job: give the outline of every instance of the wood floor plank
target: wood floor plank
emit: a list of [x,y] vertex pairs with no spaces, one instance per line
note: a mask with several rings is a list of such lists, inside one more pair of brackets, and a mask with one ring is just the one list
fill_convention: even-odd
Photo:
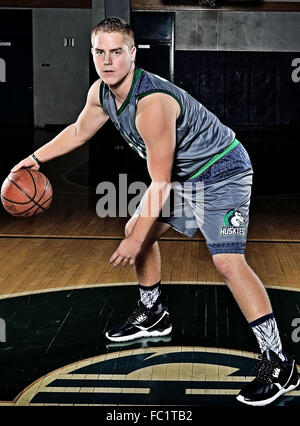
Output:
[[[66,241],[58,240],[40,240],[38,246],[32,249],[31,239],[24,239],[20,257],[10,260],[7,269],[1,270],[1,277],[5,282],[1,289],[1,293],[26,291],[26,289],[51,288],[57,286],[67,286],[80,285],[104,282],[121,282],[132,281],[136,276],[130,267],[113,269],[108,261],[110,255],[115,246],[115,242],[106,242],[103,248],[103,241],[87,240]],[[300,255],[299,245],[253,244],[248,248],[249,262],[265,285],[299,286],[298,276],[299,270],[297,262]],[[203,243],[195,242],[178,244],[178,242],[163,242],[162,259],[162,266],[164,281],[174,281],[219,282],[219,277],[210,258],[206,260],[198,258],[199,246]],[[11,246],[16,247],[14,239],[6,239],[6,254],[10,252],[7,248]],[[101,253],[101,261],[98,261],[98,253]],[[184,264],[181,259],[185,259]]]
[[[28,292],[56,288],[64,288],[105,283],[137,283],[134,268],[129,267],[112,269],[109,259],[113,252],[118,246],[120,240],[69,239],[25,238],[0,238],[0,295],[13,293]],[[162,240],[159,244],[161,251],[162,275],[162,282],[220,283],[224,283],[223,279],[217,272],[204,242],[194,241],[184,241]],[[300,244],[291,243],[257,242],[249,242],[247,247],[246,258],[265,286],[274,286],[300,288]]]

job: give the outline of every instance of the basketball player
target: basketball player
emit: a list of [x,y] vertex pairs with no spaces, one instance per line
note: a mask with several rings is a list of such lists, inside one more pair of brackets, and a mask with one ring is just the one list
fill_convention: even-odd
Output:
[[[248,154],[231,129],[220,122],[217,117],[183,90],[157,76],[135,66],[136,51],[132,29],[125,21],[117,18],[106,18],[92,30],[92,55],[99,78],[90,88],[85,106],[75,123],[68,126],[52,140],[15,166],[12,171],[26,166],[37,170],[42,163],[68,152],[83,144],[97,132],[110,117],[130,146],[145,159],[152,182],[136,212],[126,224],[125,237],[109,260],[114,266],[130,264],[135,266],[139,286],[140,298],[137,309],[124,323],[106,332],[106,338],[116,342],[122,342],[145,336],[161,336],[169,334],[172,328],[168,311],[161,301],[161,271],[160,254],[157,240],[172,227],[191,238],[199,227],[204,237],[215,266],[224,279],[256,336],[262,355],[257,377],[246,385],[237,397],[239,401],[252,405],[267,405],[282,394],[296,388],[300,382],[294,360],[283,351],[281,341],[269,298],[262,283],[245,261],[245,252],[251,187],[253,171]],[[174,202],[167,217],[161,212],[170,198],[171,188],[174,194]],[[182,191],[187,187],[192,189]]]

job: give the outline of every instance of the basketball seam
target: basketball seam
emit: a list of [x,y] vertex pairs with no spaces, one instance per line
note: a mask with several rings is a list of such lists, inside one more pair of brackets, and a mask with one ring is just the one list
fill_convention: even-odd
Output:
[[[41,205],[39,204],[38,204],[45,194],[48,187],[48,184],[49,182],[46,176],[45,175],[46,182],[46,186],[45,184],[44,190],[41,196],[37,202],[37,204],[43,211],[44,212],[47,210],[43,208],[42,205],[45,204],[45,202]],[[39,210],[36,210],[33,215],[34,216],[37,214],[35,213]],[[28,171],[32,178],[33,180],[33,178],[29,170]]]
[[[53,195],[42,203],[43,204],[39,204],[40,201],[43,197],[44,196],[49,185],[49,181],[47,177],[45,177],[46,179],[46,184],[43,192],[39,199],[36,201],[31,197],[10,177],[9,178],[10,182],[11,182],[22,192],[28,197],[30,201],[34,203],[34,206],[32,206],[26,210],[13,214],[16,216],[23,215],[23,214],[28,212],[34,208],[35,207],[37,207],[36,211],[34,212],[32,216],[35,216],[39,208],[44,211],[45,213],[46,209],[42,207],[43,205],[53,198]],[[34,179],[32,175],[28,169],[25,169],[29,174],[33,182],[34,186],[34,198],[37,192],[36,185]],[[11,200],[7,199],[1,195],[1,197],[7,201],[8,201],[15,204],[24,205],[28,204],[28,202],[26,203],[15,202]]]
[[[28,209],[21,212],[15,213],[14,212],[14,216],[16,216],[23,215],[23,214],[28,212],[34,208],[35,207],[37,207],[37,211],[39,207],[40,208],[44,211],[46,211],[47,210],[42,207],[42,206],[43,205],[49,201],[50,200],[52,200],[53,196],[51,196],[51,197],[44,201],[43,204],[41,205],[38,204],[33,201],[34,203],[34,205],[29,208]],[[32,216],[33,216],[36,214],[34,213]],[[10,201],[9,199],[8,201]]]
[[[45,189],[42,195],[37,202],[31,198],[28,194],[11,179],[9,177],[9,180],[29,198],[29,200],[35,203],[37,203],[41,200],[47,189],[49,185],[47,184],[49,183],[48,178],[46,184]],[[24,205],[28,204],[28,200],[27,202],[19,202],[11,200],[5,197],[1,194],[1,198],[5,200],[6,201],[13,203],[13,204]],[[51,196],[47,201],[51,198],[54,198]],[[45,202],[42,203],[45,204]]]
[[13,204],[24,205],[28,204],[28,203],[33,200],[29,199],[29,201],[25,202],[19,202],[11,200],[7,198],[2,195],[1,194],[1,198],[6,201],[13,203]]
[[[36,201],[27,194],[16,182],[11,179],[9,179],[16,187],[28,197],[30,201],[34,203],[37,207],[40,207],[38,203],[38,202],[42,197],[37,201]],[[27,210],[27,211],[31,210],[34,206],[31,207],[31,208]],[[24,212],[20,213],[21,214]],[[44,196],[44,193],[43,194]]]
[[34,178],[33,177],[29,170],[30,169],[25,168],[26,172],[29,173],[30,176],[34,186],[34,191],[35,191],[33,199],[34,198],[35,198],[37,191],[37,190]]

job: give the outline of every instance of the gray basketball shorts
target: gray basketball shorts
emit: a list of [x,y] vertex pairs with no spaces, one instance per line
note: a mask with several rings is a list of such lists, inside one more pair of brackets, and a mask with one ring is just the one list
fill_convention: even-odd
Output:
[[[250,168],[249,170],[241,172],[220,181],[212,183],[199,182],[198,178],[191,180],[180,182],[173,182],[171,194],[169,198],[164,205],[158,221],[170,224],[175,230],[192,238],[199,228],[205,239],[208,249],[211,255],[222,253],[245,253],[249,218],[249,210],[252,182],[253,172]],[[145,195],[135,212],[140,215]]]

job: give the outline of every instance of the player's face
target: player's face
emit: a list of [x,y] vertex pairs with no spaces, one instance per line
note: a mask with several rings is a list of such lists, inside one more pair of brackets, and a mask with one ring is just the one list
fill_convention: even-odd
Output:
[[93,58],[96,70],[100,78],[107,84],[112,87],[117,86],[126,78],[132,68],[134,63],[136,50],[135,47],[130,48],[127,44],[123,34],[117,32],[109,33],[101,31],[92,37],[92,50]]

